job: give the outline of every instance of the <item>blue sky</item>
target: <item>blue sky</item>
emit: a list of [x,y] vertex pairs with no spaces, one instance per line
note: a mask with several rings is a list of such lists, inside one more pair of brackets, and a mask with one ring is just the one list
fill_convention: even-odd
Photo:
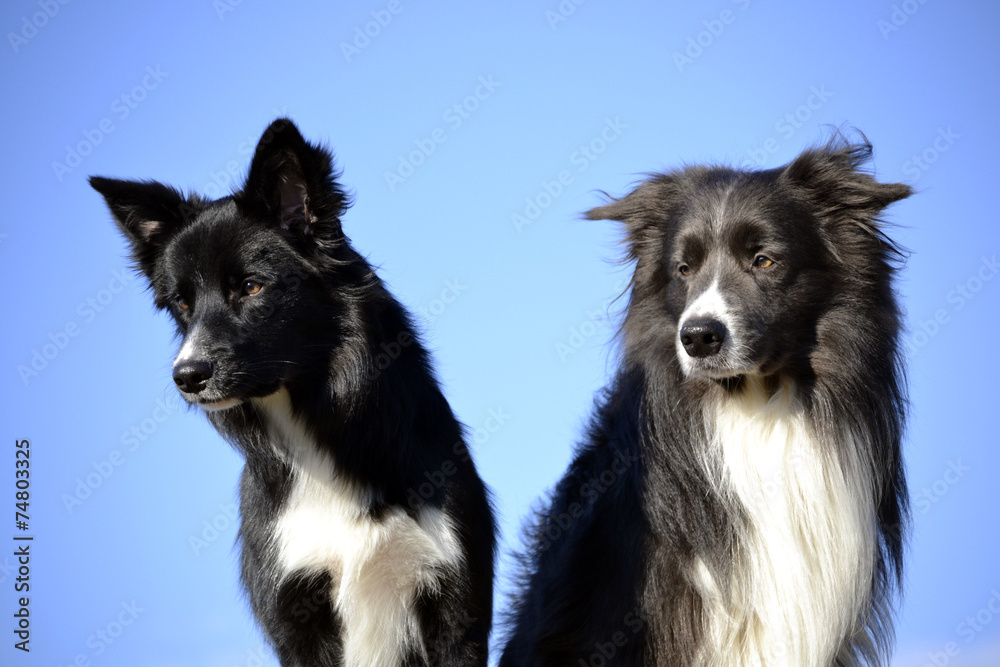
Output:
[[[273,116],[290,114],[308,137],[331,145],[357,202],[344,221],[355,246],[372,259],[399,299],[417,313],[453,407],[471,430],[480,472],[495,491],[504,537],[504,574],[525,512],[561,475],[596,392],[613,370],[612,335],[627,271],[617,264],[619,231],[610,223],[579,220],[604,191],[621,195],[642,173],[701,160],[773,168],[826,136],[829,126],[855,125],[873,141],[878,178],[910,183],[919,193],[890,209],[897,240],[913,251],[900,285],[907,313],[912,407],[906,451],[915,515],[894,665],[1000,665],[1000,541],[996,481],[1000,468],[996,386],[1000,235],[995,211],[1000,4],[919,0],[806,3],[715,0],[705,3],[655,2],[419,3],[406,0],[269,5],[231,0],[167,3],[12,1],[0,7],[0,111],[6,149],[0,167],[9,213],[0,217],[0,267],[6,287],[0,363],[4,455],[0,457],[0,497],[6,504],[0,551],[0,663],[7,665],[122,665],[231,667],[275,664],[254,627],[237,588],[234,515],[239,459],[200,416],[181,407],[168,371],[177,342],[124,260],[125,249],[100,199],[84,182],[88,174],[154,179],[217,197],[242,180],[254,143]],[[16,612],[14,540],[15,440],[30,439],[31,654],[14,650],[12,614]]]

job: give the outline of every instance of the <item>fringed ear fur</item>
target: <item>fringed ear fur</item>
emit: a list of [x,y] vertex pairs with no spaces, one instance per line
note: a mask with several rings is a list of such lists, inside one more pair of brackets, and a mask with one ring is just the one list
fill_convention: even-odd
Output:
[[847,211],[857,218],[874,219],[888,206],[911,195],[913,191],[908,185],[900,183],[879,183],[864,169],[872,157],[872,146],[863,135],[858,143],[851,143],[838,133],[826,145],[806,150],[782,169],[781,179],[806,191],[814,202],[827,212]]
[[634,188],[632,192],[618,199],[612,199],[607,204],[591,209],[584,214],[589,220],[599,220],[603,219],[620,221],[630,225],[656,215],[658,211],[663,210],[663,199],[669,192],[673,179],[668,175],[654,175]]
[[[300,240],[335,242],[343,238],[339,219],[350,204],[350,199],[338,183],[332,154],[324,148],[307,142],[290,119],[282,118],[273,122],[263,134],[256,148],[245,186],[232,197],[244,214],[271,222],[286,233]],[[122,180],[93,176],[89,182],[104,198],[119,228],[130,243],[134,261],[139,269],[148,276],[152,275],[157,259],[169,240],[179,231],[191,223],[209,202],[195,196],[186,197],[176,189],[155,181]]]
[[122,180],[93,176],[89,180],[90,185],[104,197],[117,225],[130,243],[133,257],[140,269],[149,276],[156,258],[169,239],[193,220],[204,206],[204,202],[196,196],[186,197],[176,189],[154,181]]
[[313,237],[326,240],[333,240],[341,235],[340,218],[351,202],[338,182],[332,154],[326,148],[308,143],[291,120],[282,118],[273,122],[262,135],[255,152],[245,186],[235,196],[238,206],[250,215],[271,220],[284,231],[300,238]]
[[[912,189],[903,183],[879,183],[864,168],[872,157],[872,147],[862,135],[860,142],[852,143],[839,133],[824,145],[806,150],[784,167],[764,172],[755,172],[777,187],[799,192],[812,202],[819,217],[827,221],[842,221],[858,225],[888,243],[882,234],[878,232],[879,215],[888,205],[912,195]],[[643,250],[662,239],[673,213],[681,204],[688,192],[716,176],[732,181],[752,174],[723,167],[689,167],[679,171],[652,175],[625,196],[589,210],[583,215],[590,220],[608,219],[622,222],[625,227],[629,258],[634,259],[642,255]]]
[[623,223],[626,231],[627,257],[634,260],[639,257],[643,248],[652,243],[662,234],[662,226],[669,217],[671,208],[675,203],[675,176],[671,174],[656,174],[637,186],[628,194],[618,199],[613,199],[606,204],[589,210],[583,215],[589,220],[615,220]]

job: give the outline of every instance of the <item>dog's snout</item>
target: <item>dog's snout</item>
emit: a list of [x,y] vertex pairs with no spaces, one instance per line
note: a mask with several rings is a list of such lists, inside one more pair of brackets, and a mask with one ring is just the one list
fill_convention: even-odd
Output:
[[699,319],[686,322],[680,331],[681,343],[689,356],[697,358],[712,356],[719,352],[725,340],[727,333],[726,327],[719,321],[715,319]]
[[180,390],[186,393],[197,394],[204,390],[207,385],[207,381],[212,377],[212,366],[210,362],[203,360],[189,360],[176,365],[173,370],[173,379]]

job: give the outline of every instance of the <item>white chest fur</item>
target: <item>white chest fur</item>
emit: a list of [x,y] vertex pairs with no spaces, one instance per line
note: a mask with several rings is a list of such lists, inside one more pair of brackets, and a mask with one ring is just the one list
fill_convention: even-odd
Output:
[[792,401],[790,387],[769,398],[761,387],[752,387],[741,398],[726,398],[709,418],[709,429],[714,435],[709,465],[721,495],[748,518],[739,535],[741,546],[730,582],[717,582],[703,561],[697,562],[691,577],[704,596],[708,620],[702,665],[770,666],[774,665],[819,666],[833,663],[844,640],[863,631],[858,620],[870,591],[875,549],[874,511],[861,457],[865,451],[848,442],[841,450],[847,454],[824,451],[801,406]]
[[267,415],[274,445],[293,466],[292,489],[276,524],[275,539],[279,563],[285,577],[304,572],[331,572],[333,583],[331,598],[343,624],[345,664],[350,666],[397,665],[411,646],[423,651],[413,605],[418,592],[437,589],[441,570],[459,565],[461,550],[447,516],[436,508],[424,507],[414,519],[401,508],[393,508],[374,521],[364,511],[370,490],[353,485],[338,474],[330,458],[318,450],[312,438],[291,415],[288,394],[283,390],[256,403]]

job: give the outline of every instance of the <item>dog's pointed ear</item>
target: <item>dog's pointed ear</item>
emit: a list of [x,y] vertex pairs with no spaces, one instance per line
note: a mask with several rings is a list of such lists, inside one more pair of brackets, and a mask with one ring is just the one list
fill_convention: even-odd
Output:
[[810,199],[819,206],[821,215],[843,214],[843,217],[861,222],[877,222],[878,215],[888,206],[911,195],[913,191],[910,186],[900,183],[879,183],[864,169],[872,157],[872,146],[862,134],[859,142],[851,143],[839,133],[825,145],[806,150],[782,169],[781,178],[805,190]]
[[292,121],[286,118],[280,118],[272,123],[263,134],[256,149],[245,185],[234,197],[239,208],[248,215],[264,219],[297,238],[312,238],[318,241],[335,241],[342,236],[340,218],[349,205],[349,198],[337,181],[339,174],[335,169],[332,154],[324,148],[307,142]]
[[676,178],[671,174],[655,174],[634,188],[631,192],[620,198],[610,200],[607,204],[590,209],[583,215],[589,220],[615,220],[623,223],[625,227],[629,258],[634,259],[638,257],[642,248],[662,238],[663,227],[670,217],[671,211],[676,202]]
[[122,180],[93,176],[89,180],[90,185],[104,197],[117,225],[130,243],[133,257],[139,269],[149,276],[156,259],[169,239],[193,220],[202,207],[202,201],[196,197],[186,197],[176,189],[154,181]]

